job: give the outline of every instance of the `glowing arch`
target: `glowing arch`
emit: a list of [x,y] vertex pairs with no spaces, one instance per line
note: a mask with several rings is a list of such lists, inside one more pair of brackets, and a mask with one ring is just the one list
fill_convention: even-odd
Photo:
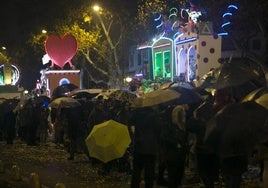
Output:
[[[16,85],[20,79],[20,71],[18,67],[16,65],[12,64],[11,65],[11,85]],[[4,64],[0,65],[0,85],[3,85],[7,84],[5,80],[5,75]]]
[[187,69],[188,67],[187,74],[187,81],[191,81],[195,80],[197,75],[196,74],[197,67],[196,58],[196,52],[193,46],[191,46],[188,51],[187,56],[187,62],[188,60],[187,65],[188,63]]
[[59,81],[59,85],[68,84],[70,83],[69,79],[65,78],[63,78]]

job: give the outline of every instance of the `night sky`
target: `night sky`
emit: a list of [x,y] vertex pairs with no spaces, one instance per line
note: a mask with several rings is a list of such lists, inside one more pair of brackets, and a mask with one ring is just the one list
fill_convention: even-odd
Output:
[[[60,17],[63,17],[66,5],[74,7],[78,6],[79,2],[85,3],[90,5],[93,1],[89,0],[22,0],[5,0],[1,1],[0,12],[0,21],[1,25],[0,30],[0,47],[5,46],[10,54],[17,54],[18,49],[25,48],[29,48],[25,45],[29,39],[31,33],[35,33],[41,32],[42,29],[47,29],[53,19]],[[33,57],[35,55],[33,51],[30,55],[26,55],[21,62],[15,62],[22,68],[22,86],[28,89],[33,87],[36,80],[40,78],[40,69],[42,66],[42,62],[41,57]],[[116,10],[117,8],[116,4],[121,4],[124,8],[133,10],[137,6],[133,6],[136,2],[135,0],[131,0],[131,2],[128,0],[117,0],[109,1],[103,0],[104,3],[110,8],[110,7]],[[98,2],[102,1],[100,0]]]

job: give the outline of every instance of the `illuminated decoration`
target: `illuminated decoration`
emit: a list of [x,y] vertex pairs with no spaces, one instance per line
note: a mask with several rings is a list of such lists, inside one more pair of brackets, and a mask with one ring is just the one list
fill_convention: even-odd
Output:
[[[140,55],[139,59],[141,60],[140,64],[143,69],[139,72],[144,72],[146,77],[144,77],[152,80],[165,81],[178,81],[187,82],[196,81],[211,69],[219,66],[219,60],[222,56],[221,51],[221,47],[222,37],[217,35],[214,31],[211,22],[207,21],[198,21],[199,17],[203,14],[196,5],[196,3],[192,4],[190,2],[191,6],[190,8],[179,9],[173,8],[169,10],[169,16],[158,14],[154,21],[157,22],[158,33],[153,40],[137,47]],[[230,14],[224,14],[225,19],[233,15]],[[145,58],[148,61],[144,61]]]
[[235,12],[239,9],[238,8],[236,5],[230,4],[232,5],[228,5],[227,10],[227,11],[222,14],[223,21],[224,21],[222,25],[221,24],[222,31],[218,33],[218,36],[224,36],[228,35],[228,31],[225,29],[229,28],[227,27],[231,25],[231,21],[230,21]]
[[62,78],[59,82],[59,85],[68,84],[70,83],[70,80],[66,78]]
[[71,83],[75,85],[80,86],[80,70],[42,70],[41,72],[40,70],[41,76],[41,80],[40,80],[42,84],[46,89],[47,96],[51,97],[51,95],[54,89],[60,85],[65,84]]
[[51,60],[48,55],[49,54],[45,54],[42,58],[42,62],[44,66],[46,64],[49,63],[50,59]]
[[73,65],[71,61],[71,59],[75,56],[78,47],[77,42],[74,36],[69,34],[67,34],[60,37],[53,35],[48,36],[48,37],[45,42],[45,50],[52,62],[52,67],[55,65],[60,66],[58,67],[63,68],[66,63],[70,63],[69,64],[71,68]]
[[191,37],[193,38],[189,38],[184,40],[180,40],[175,43],[177,44],[182,44],[190,42],[197,40],[197,38],[195,37]]
[[173,40],[172,40],[169,38],[161,37],[160,39],[155,41],[152,45],[153,61],[153,67],[152,65],[153,71],[153,78],[155,79],[159,78],[172,79],[173,75],[173,64],[172,66],[173,58]]
[[0,65],[0,85],[4,85],[8,84],[15,85],[17,84],[20,78],[20,72],[19,68],[15,65],[13,64],[12,63],[10,67],[9,68],[8,64],[4,64]]
[[[182,12],[185,11],[187,13],[188,17],[188,21],[190,24],[191,21],[195,23],[196,24],[198,20],[198,18],[202,15],[201,11],[192,11],[189,9],[182,9]],[[182,18],[184,18],[183,15],[181,12]]]
[[201,11],[199,11],[197,7],[190,3],[191,4],[191,8],[187,9],[180,9],[180,11],[176,8],[174,7],[169,10],[169,15],[168,17],[159,13],[157,18],[153,20],[159,24],[155,25],[159,32],[159,36],[162,37],[172,37],[174,40],[180,33],[179,28],[183,28],[185,25],[189,24],[193,26],[197,23],[198,19],[202,14]]

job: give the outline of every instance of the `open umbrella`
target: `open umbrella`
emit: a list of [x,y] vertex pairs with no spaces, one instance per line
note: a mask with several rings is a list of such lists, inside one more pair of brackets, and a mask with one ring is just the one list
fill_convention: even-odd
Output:
[[166,82],[162,84],[161,84],[159,88],[160,89],[166,89],[170,87],[174,84],[176,83],[174,82]]
[[97,89],[76,89],[72,91],[71,92],[69,96],[71,96],[73,98],[78,99],[85,98],[90,99],[96,96],[103,91],[103,89],[99,89],[95,88]]
[[136,98],[137,98],[136,94],[125,90],[116,90],[110,93],[108,97],[112,99],[123,101],[127,101],[131,102]]
[[224,63],[220,66],[212,70],[206,74],[199,80],[199,84],[198,89],[200,91],[205,91],[209,92],[214,96],[215,91],[227,88],[232,94],[235,99],[240,100],[252,91],[258,88],[266,86],[266,81],[265,74],[263,69],[260,65],[247,59],[243,59],[238,61],[233,60]]
[[260,88],[255,90],[250,93],[245,97],[243,98],[242,102],[250,101],[254,101],[259,104],[266,108],[267,110],[268,108],[268,87],[262,87]]
[[120,158],[125,154],[126,150],[129,145],[131,141],[131,140],[127,126],[118,122],[113,120],[110,120],[103,123],[95,125],[85,141],[89,152],[89,155],[102,161],[105,163],[114,159]]
[[268,110],[262,106],[253,101],[246,102],[228,105],[218,112],[207,124],[207,128],[205,136],[205,142],[213,148],[222,158],[240,155],[250,154],[253,150],[256,145],[257,144],[267,139],[268,137]]
[[141,108],[153,106],[165,103],[172,101],[176,100],[174,99],[179,99],[181,96],[182,95],[178,92],[174,90],[168,89],[159,89],[145,94],[141,97],[134,99],[134,100],[131,106],[134,108]]
[[62,97],[63,96],[67,96],[69,92],[70,92],[78,88],[79,87],[74,84],[70,83],[67,84],[63,84],[59,86],[58,86],[53,90],[52,94],[52,98]]
[[169,90],[173,90],[180,94],[180,96],[179,98],[174,100],[173,103],[173,104],[177,105],[184,104],[201,104],[203,102],[203,98],[201,96],[196,90],[192,89],[186,88],[183,86],[179,86],[175,87],[170,87]]
[[81,106],[81,103],[76,99],[69,97],[60,97],[58,98],[57,98],[51,101],[51,102],[48,106],[52,108],[69,108]]

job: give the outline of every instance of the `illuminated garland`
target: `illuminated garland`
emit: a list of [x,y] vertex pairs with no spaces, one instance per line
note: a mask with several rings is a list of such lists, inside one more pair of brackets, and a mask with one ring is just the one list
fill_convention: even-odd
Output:
[[[195,5],[190,2],[190,8],[181,8],[179,11],[178,9],[174,7],[170,9],[168,17],[165,17],[162,13],[158,13],[156,19],[155,17],[154,21],[157,22],[156,29],[158,30],[160,38],[161,37],[169,37],[175,39],[180,33],[180,29],[178,28],[182,28],[189,24],[193,26],[197,23],[199,17],[202,16],[202,12]],[[229,4],[227,7],[226,11],[222,14],[223,21],[224,21],[221,26],[221,31],[216,35],[220,36],[224,36],[228,35],[227,29],[231,24],[231,19],[236,11],[238,10],[238,6],[237,6],[233,4]]]
[[197,8],[190,3],[191,5],[190,9],[185,9],[183,8],[179,10],[175,7],[171,8],[169,12],[169,16],[167,17],[160,13],[158,13],[156,18],[153,20],[158,23],[156,24],[156,28],[159,32],[161,37],[171,37],[174,39],[180,34],[179,29],[180,28],[184,27],[188,24],[189,24],[193,25],[197,23],[198,17],[199,17],[203,14]]
[[238,7],[235,5],[231,4],[229,5],[228,6],[226,12],[225,11],[222,15],[222,19],[223,17],[224,22],[221,26],[222,30],[222,32],[218,33],[218,36],[227,36],[228,34],[228,32],[226,30],[227,27],[231,25],[231,21],[230,21],[233,15],[233,11],[234,12],[238,10]]

